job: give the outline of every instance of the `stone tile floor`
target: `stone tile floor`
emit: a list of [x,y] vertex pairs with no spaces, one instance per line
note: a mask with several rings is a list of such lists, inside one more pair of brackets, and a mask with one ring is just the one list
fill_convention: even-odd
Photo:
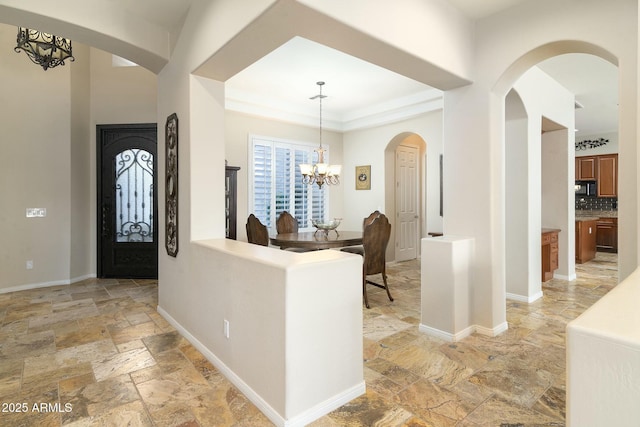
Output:
[[[156,281],[135,280],[94,279],[72,284],[0,295],[0,426],[268,426],[273,425],[193,347],[156,312],[157,290]],[[475,334],[457,343],[448,343],[419,333],[420,274],[418,261],[389,264],[389,284],[396,302],[390,303],[383,291],[370,286],[371,310],[363,309],[366,394],[311,424],[315,427],[357,426],[563,426],[565,417],[565,326],[617,284],[617,255],[599,253],[595,260],[577,267],[578,280],[570,282],[555,279],[543,285],[544,298],[530,304],[507,301],[508,331],[494,338]]]

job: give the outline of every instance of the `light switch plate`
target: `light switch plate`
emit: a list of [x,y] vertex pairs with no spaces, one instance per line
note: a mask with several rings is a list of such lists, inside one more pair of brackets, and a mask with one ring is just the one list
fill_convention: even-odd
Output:
[[34,217],[46,217],[46,208],[26,208],[26,216],[27,218]]
[[223,323],[223,333],[226,339],[227,337],[227,340],[230,336],[230,325],[228,320],[224,318]]

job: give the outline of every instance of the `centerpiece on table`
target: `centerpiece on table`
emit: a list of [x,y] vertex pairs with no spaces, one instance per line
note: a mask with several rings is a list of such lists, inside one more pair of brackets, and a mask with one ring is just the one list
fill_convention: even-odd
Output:
[[341,222],[341,218],[335,218],[331,220],[317,219],[312,219],[312,225],[317,229],[314,234],[316,236],[319,231],[325,238],[329,236],[328,235],[329,231],[333,230],[336,234],[336,236],[339,236],[337,229]]

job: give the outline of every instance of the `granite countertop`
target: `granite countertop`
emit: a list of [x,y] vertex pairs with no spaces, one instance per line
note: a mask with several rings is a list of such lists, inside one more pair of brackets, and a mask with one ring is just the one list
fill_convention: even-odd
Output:
[[541,234],[553,233],[557,233],[561,232],[561,229],[554,228],[550,228],[542,227],[541,232]]
[[592,216],[576,216],[575,221],[578,222],[596,221],[599,220],[600,217]]
[[603,218],[618,218],[618,210],[583,210],[575,209],[575,220],[588,220],[594,218],[594,219]]

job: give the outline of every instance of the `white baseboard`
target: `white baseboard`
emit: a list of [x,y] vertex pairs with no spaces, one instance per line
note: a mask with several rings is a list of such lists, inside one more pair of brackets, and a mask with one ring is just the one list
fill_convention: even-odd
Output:
[[506,298],[508,299],[526,303],[530,303],[534,302],[543,297],[543,292],[541,291],[537,293],[530,296],[518,295],[519,294],[506,293]]
[[470,326],[454,334],[437,329],[420,323],[419,327],[419,331],[431,336],[439,338],[449,342],[454,342],[459,341],[465,338],[475,332],[476,326]]
[[565,275],[555,274],[555,272],[553,277],[561,280],[572,281],[576,280],[577,279],[577,275],[574,273],[570,275]]
[[488,328],[477,325],[470,326],[454,334],[447,332],[422,324],[419,325],[419,331],[431,336],[442,339],[449,342],[454,342],[459,341],[469,336],[475,332],[488,336],[496,336],[508,329],[508,323],[505,322],[493,328]]
[[310,409],[299,415],[285,421],[282,427],[302,427],[306,426],[325,415],[342,406],[354,399],[362,395],[367,391],[364,380],[362,383],[355,386]]
[[6,288],[0,289],[0,294],[43,288],[55,286],[67,285],[91,278],[95,278],[96,277],[95,273],[82,276],[78,277],[67,280],[59,280],[43,282],[27,284]]
[[158,305],[157,310],[175,329],[197,349],[268,418],[277,426],[282,427],[303,427],[365,393],[366,387],[364,382],[344,391],[290,419],[286,419],[274,409],[210,350],[183,327],[162,308]]
[[487,336],[494,337],[508,330],[508,324],[506,321],[492,328],[487,328],[482,326],[476,325],[476,332],[483,335]]
[[71,278],[70,282],[71,284],[79,282],[85,280],[95,278],[97,277],[96,274],[88,274],[86,275],[80,276],[73,278]]

